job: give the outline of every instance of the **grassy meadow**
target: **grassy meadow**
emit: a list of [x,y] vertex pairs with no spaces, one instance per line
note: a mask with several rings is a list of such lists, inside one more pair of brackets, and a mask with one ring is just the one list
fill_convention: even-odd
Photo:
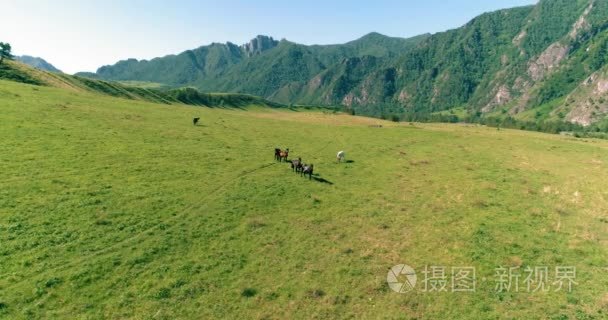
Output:
[[[608,312],[608,142],[468,125],[394,123],[318,111],[300,112],[251,107],[244,110],[156,104],[0,80],[0,319],[243,319],[315,319],[342,318],[391,319],[606,319]],[[386,284],[387,271],[396,264],[408,264],[417,271],[419,283],[425,266],[476,267],[476,292],[423,292],[395,293]],[[576,266],[578,283],[571,292],[495,292],[494,269],[500,267]],[[292,156],[314,163],[317,176],[312,181],[293,174],[287,164],[273,161],[274,146],[289,147]],[[349,163],[336,164],[335,153],[345,149]],[[202,124],[193,127],[191,119],[200,115]]]

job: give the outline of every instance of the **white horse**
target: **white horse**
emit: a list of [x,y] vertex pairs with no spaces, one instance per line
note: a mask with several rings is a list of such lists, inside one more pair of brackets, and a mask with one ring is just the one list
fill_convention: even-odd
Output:
[[343,151],[339,151],[337,154],[337,161],[340,162],[344,160],[345,158],[345,152]]

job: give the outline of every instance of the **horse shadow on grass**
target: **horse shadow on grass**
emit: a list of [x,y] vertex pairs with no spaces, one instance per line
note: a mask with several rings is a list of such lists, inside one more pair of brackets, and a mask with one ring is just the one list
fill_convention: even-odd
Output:
[[350,164],[355,163],[355,161],[353,160],[346,160],[345,163]]
[[318,182],[330,185],[333,185],[334,183],[321,177],[317,175],[313,175],[312,178],[314,180]]

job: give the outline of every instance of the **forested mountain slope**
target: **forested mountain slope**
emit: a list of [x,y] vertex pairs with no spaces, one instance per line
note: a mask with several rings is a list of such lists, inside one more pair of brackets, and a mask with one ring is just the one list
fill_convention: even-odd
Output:
[[608,111],[608,74],[608,0],[541,0],[537,5],[502,10],[481,15],[460,28],[432,35],[424,35],[409,39],[392,38],[373,33],[355,41],[341,45],[307,46],[261,36],[242,46],[231,44],[214,44],[171,56],[146,61],[128,60],[100,68],[94,76],[102,79],[151,81],[174,86],[192,85],[204,91],[218,91],[250,93],[283,103],[331,105],[341,105],[354,112],[376,116],[389,114],[416,115],[432,114],[455,108],[465,109],[469,117],[495,117],[534,121],[570,122],[585,125],[602,121]]

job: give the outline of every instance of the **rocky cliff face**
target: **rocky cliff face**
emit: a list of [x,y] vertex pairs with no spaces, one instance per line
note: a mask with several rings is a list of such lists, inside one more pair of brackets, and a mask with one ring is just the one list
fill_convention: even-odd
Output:
[[510,116],[528,121],[566,121],[583,125],[589,125],[608,118],[608,93],[606,88],[604,71],[608,68],[608,0],[541,0],[536,6],[502,10],[477,17],[461,28],[434,35],[422,43],[415,49],[399,58],[393,66],[397,71],[396,78],[380,76],[383,70],[375,70],[359,82],[355,89],[340,97],[334,97],[333,101],[356,108],[362,108],[371,103],[378,105],[389,104],[406,112],[436,112],[464,105],[472,113],[481,112],[490,116]]
[[243,49],[247,57],[251,57],[260,54],[265,51],[273,48],[277,46],[279,42],[275,40],[271,37],[260,35],[258,36],[242,46]]

